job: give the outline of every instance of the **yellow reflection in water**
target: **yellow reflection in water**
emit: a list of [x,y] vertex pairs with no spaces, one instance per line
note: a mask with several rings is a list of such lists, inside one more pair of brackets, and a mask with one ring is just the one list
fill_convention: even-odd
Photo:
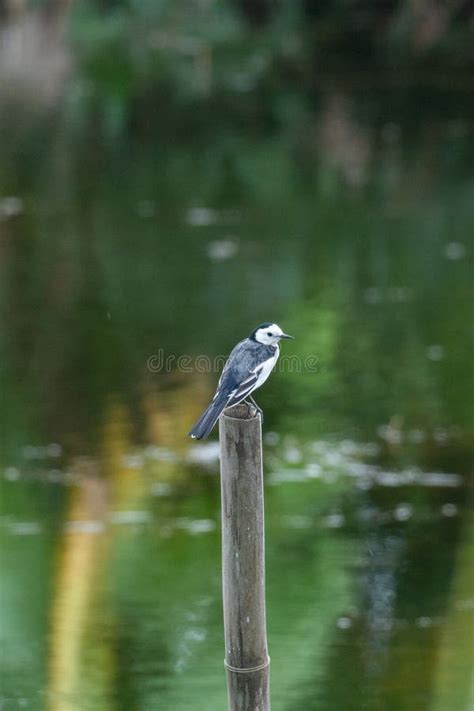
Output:
[[72,489],[66,514],[66,522],[58,558],[54,600],[52,601],[48,698],[50,711],[81,711],[87,699],[93,700],[93,707],[105,711],[111,707],[111,692],[114,663],[110,640],[96,624],[98,618],[107,626],[111,613],[103,595],[104,569],[114,536],[114,529],[109,527],[111,512],[124,506],[135,506],[142,500],[144,491],[143,478],[126,466],[126,456],[130,449],[128,412],[114,401],[107,407],[99,460],[82,460],[73,467],[81,477],[80,485]]
[[57,567],[54,598],[52,604],[51,621],[48,698],[50,711],[78,711],[77,700],[82,687],[81,670],[81,659],[89,612],[97,581],[97,575],[104,557],[104,538],[103,533],[107,508],[107,486],[105,480],[97,476],[88,476],[71,493],[68,515],[70,523],[63,535]]
[[[115,398],[109,401],[105,414],[99,458],[78,460],[71,468],[80,475],[80,484],[71,489],[66,512],[66,524],[60,543],[51,612],[48,694],[49,711],[81,711],[85,706],[107,711],[113,707],[113,678],[115,673],[112,612],[104,591],[105,570],[116,536],[118,518],[114,518],[114,512],[139,512],[146,507],[151,484],[157,481],[174,482],[187,475],[179,457],[190,444],[187,433],[194,420],[207,404],[209,397],[208,385],[201,381],[171,394],[146,391],[142,398],[142,408],[145,415],[144,430],[145,439],[159,452],[164,448],[176,454],[176,458],[147,457],[145,447],[137,459],[132,456],[130,413]],[[101,621],[102,627],[97,629],[97,620]]]

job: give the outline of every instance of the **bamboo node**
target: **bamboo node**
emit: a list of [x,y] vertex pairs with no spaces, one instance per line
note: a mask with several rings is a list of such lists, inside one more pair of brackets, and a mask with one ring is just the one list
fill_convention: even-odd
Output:
[[254,667],[248,668],[238,668],[234,667],[229,664],[224,659],[224,665],[226,669],[232,672],[239,673],[250,673],[259,671],[264,669],[268,667],[270,663],[270,657],[268,656],[266,661],[260,665]]

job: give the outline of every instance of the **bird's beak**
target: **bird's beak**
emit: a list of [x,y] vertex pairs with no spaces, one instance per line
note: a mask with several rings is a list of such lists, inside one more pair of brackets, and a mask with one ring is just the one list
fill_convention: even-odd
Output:
[[294,339],[294,337],[288,334],[283,333],[282,335],[281,333],[280,339]]

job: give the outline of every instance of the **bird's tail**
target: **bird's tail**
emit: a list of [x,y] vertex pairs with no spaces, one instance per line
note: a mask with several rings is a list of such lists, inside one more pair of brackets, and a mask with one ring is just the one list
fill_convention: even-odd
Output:
[[225,407],[227,403],[227,397],[219,397],[214,400],[204,412],[188,434],[192,439],[200,439],[205,438],[209,435]]

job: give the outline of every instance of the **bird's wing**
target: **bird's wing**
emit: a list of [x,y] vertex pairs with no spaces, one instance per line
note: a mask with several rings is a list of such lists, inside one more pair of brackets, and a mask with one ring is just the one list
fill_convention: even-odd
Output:
[[240,402],[252,392],[256,385],[260,375],[263,366],[273,354],[271,350],[267,352],[247,339],[237,344],[231,353],[224,367],[218,386],[215,398],[226,396],[227,400],[225,407],[229,407]]
[[259,371],[252,373],[230,393],[230,395],[226,405],[226,407],[230,407],[233,405],[237,404],[243,400],[253,391],[257,382],[259,375]]
[[252,368],[254,364],[254,358],[252,358],[253,350],[247,350],[248,339],[243,339],[245,340],[238,342],[231,352],[223,368],[218,384],[217,392],[232,378],[228,377],[231,375],[237,379],[240,374],[244,378]]

